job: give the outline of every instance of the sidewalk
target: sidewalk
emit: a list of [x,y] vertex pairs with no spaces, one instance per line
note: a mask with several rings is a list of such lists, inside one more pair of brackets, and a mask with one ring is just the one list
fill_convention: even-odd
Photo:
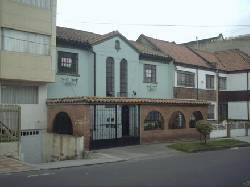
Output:
[[15,159],[4,157],[0,157],[0,174],[4,173],[15,172],[28,171],[32,169],[32,167],[25,163],[21,161]]
[[62,168],[73,167],[101,164],[114,162],[118,162],[130,160],[146,159],[153,158],[161,156],[173,156],[179,154],[184,154],[168,148],[166,143],[164,144],[157,144],[139,145],[120,147],[90,151],[86,159],[70,160],[61,161],[45,163],[37,164],[31,164],[16,160],[9,158],[0,158],[0,174],[7,173],[26,171],[31,171],[42,170]]

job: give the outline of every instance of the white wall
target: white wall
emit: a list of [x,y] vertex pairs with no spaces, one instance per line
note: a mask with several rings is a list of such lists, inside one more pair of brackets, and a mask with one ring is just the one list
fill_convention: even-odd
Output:
[[245,101],[241,101],[243,102],[228,102],[228,117],[229,119],[246,120],[248,119],[247,110],[247,102]]
[[228,74],[227,87],[227,91],[234,91],[247,90],[247,73],[238,73],[236,74]]

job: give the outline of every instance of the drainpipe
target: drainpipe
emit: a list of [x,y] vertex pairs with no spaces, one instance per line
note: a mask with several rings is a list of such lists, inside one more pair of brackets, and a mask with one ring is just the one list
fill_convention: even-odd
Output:
[[94,71],[93,76],[94,74],[94,80],[93,78],[94,82],[94,87],[93,91],[94,89],[94,94],[92,95],[96,96],[96,52],[93,51],[93,49],[90,51],[93,53],[94,57]]
[[250,120],[249,109],[249,71],[247,71],[247,110],[248,122]]
[[196,88],[197,92],[197,98],[196,98],[198,101],[199,97],[199,89],[198,82],[199,84],[198,77],[198,68],[197,66],[196,72],[196,76],[197,82],[196,80],[197,84],[197,90]]
[[219,71],[217,67],[216,70],[216,97],[217,111],[217,122],[219,125]]

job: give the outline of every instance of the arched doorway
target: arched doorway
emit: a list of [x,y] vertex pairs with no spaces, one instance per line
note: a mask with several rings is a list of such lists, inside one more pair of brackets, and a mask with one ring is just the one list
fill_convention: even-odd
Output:
[[175,112],[171,115],[171,117],[169,121],[169,129],[180,129],[185,128],[185,118],[183,113],[179,111]]
[[189,120],[189,127],[191,128],[195,128],[196,124],[197,121],[202,120],[203,120],[203,116],[201,112],[200,111],[196,111],[192,113]]
[[61,112],[57,114],[54,120],[53,125],[53,133],[62,134],[72,135],[73,133],[73,129],[72,122],[68,114],[64,112]]

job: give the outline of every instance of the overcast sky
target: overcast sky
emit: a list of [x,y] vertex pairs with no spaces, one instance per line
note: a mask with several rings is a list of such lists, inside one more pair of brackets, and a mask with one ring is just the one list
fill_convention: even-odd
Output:
[[[196,39],[196,35],[200,39],[216,36],[220,33],[227,37],[245,34],[250,34],[250,4],[250,0],[58,0],[57,11],[57,25],[103,34],[110,32],[114,30],[118,30],[129,39],[136,40],[141,33],[152,37],[169,41],[174,41],[178,43],[191,41]],[[248,27],[244,27],[228,26],[229,25],[249,25]],[[177,26],[165,26],[167,25],[179,25]]]

